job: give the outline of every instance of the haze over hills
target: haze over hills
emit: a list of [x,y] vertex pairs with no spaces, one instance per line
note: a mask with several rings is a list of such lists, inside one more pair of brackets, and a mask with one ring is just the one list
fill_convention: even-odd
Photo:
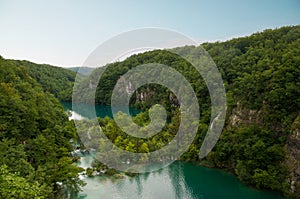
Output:
[[83,67],[68,67],[67,69],[71,70],[77,73],[78,72],[83,75],[87,76],[91,74],[91,72],[96,68],[87,67],[81,66]]

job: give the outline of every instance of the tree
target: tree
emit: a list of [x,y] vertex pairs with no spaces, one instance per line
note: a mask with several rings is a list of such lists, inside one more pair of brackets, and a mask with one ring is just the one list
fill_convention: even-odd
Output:
[[50,191],[46,186],[42,185],[41,185],[37,182],[31,182],[24,178],[19,176],[17,173],[9,173],[8,168],[5,164],[0,167],[0,198],[31,199],[45,199],[49,197],[49,193]]

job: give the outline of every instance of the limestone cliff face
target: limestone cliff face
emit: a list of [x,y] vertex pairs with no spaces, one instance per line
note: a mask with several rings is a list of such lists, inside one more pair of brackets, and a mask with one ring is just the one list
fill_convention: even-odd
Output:
[[123,77],[122,76],[119,80],[121,86],[122,84],[122,88],[117,88],[117,92],[123,92],[124,86],[127,95],[132,95],[135,91],[136,93],[136,101],[143,102],[147,101],[147,99],[148,99],[155,94],[153,91],[151,91],[147,86],[147,89],[142,91],[138,91],[133,83],[129,80],[127,80]]
[[[285,164],[288,170],[289,174],[289,180],[288,178],[289,186],[289,193],[297,198],[300,198],[300,116],[298,116],[293,123],[291,128],[291,132],[289,135],[285,146],[286,152]],[[250,110],[243,107],[238,103],[236,108],[232,110],[228,118],[228,123],[226,128],[236,127],[240,127],[241,125],[245,125],[256,124],[263,125],[263,112],[259,110]]]
[[295,120],[292,126],[291,133],[288,137],[288,139],[286,145],[287,155],[285,163],[289,171],[289,175],[290,191],[293,194],[299,197],[300,197],[300,116],[298,116]]
[[262,119],[262,112],[258,110],[253,110],[247,109],[240,105],[240,103],[237,103],[237,107],[233,109],[231,114],[229,116],[229,123],[228,121],[229,126],[236,127],[238,127],[242,125],[253,124],[255,123],[258,124],[262,125],[263,124]]

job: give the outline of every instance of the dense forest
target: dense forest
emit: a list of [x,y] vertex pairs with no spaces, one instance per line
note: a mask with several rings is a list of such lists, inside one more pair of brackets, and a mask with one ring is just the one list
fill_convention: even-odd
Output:
[[[65,198],[68,194],[78,191],[83,183],[79,178],[78,173],[83,170],[73,164],[73,158],[69,155],[73,148],[71,140],[76,140],[76,132],[73,123],[68,118],[59,102],[54,95],[44,91],[42,86],[32,77],[28,71],[28,67],[34,66],[28,62],[18,62],[4,59],[0,57],[0,138],[0,198],[26,198],[30,199],[35,198]],[[53,83],[56,77],[48,80]],[[58,69],[56,71],[65,71]]]
[[[74,71],[59,67],[50,65],[42,64],[38,64],[31,62],[23,60],[24,61],[16,60],[10,60],[11,64],[12,64],[18,67],[25,67],[29,75],[37,81],[42,87],[45,92],[48,92],[52,94],[58,99],[61,101],[71,101],[73,86],[75,80],[76,74],[76,72]],[[78,78],[80,78],[80,74],[79,73]]]
[[[182,74],[191,84],[196,92],[201,113],[201,118],[196,138],[190,148],[180,159],[197,162],[203,165],[226,169],[236,174],[240,180],[247,184],[260,188],[276,190],[289,194],[300,193],[299,148],[299,138],[293,137],[294,131],[299,131],[300,93],[300,53],[299,49],[300,43],[300,26],[294,27],[285,27],[273,30],[268,30],[246,37],[234,39],[225,42],[205,43],[202,46],[212,57],[221,73],[226,89],[228,107],[226,124],[220,139],[212,152],[205,158],[200,160],[198,156],[201,145],[209,124],[210,108],[210,102],[208,90],[200,75],[185,59],[196,57],[203,50],[199,47],[189,46],[172,49],[168,51],[162,50],[152,51],[132,56],[123,61],[107,65],[97,86],[93,81],[93,77],[103,72],[104,68],[97,69],[86,79],[82,83],[82,88],[87,88],[85,93],[75,98],[89,103],[90,94],[88,90],[90,83],[97,87],[96,98],[95,102],[99,104],[110,104],[112,91],[120,76],[136,66],[149,63],[159,63],[173,67]],[[163,146],[173,138],[178,126],[178,104],[175,96],[167,89],[161,86],[152,84],[139,88],[134,94],[131,100],[131,105],[145,110],[157,103],[161,104],[166,108],[170,122],[160,134],[145,140],[137,140],[121,132],[113,121],[108,118],[99,122],[105,125],[105,129],[113,129],[106,132],[109,138],[118,146],[123,149],[136,152],[156,150],[159,146]],[[148,123],[146,115],[135,117],[140,125]],[[128,85],[132,82],[123,82]]]
[[[201,76],[187,60],[193,59],[203,52],[201,47],[188,46],[167,50],[156,50],[132,56],[121,62],[112,63],[93,71],[88,77],[79,76],[80,88],[86,92],[74,93],[78,102],[86,102],[109,105],[113,88],[120,76],[138,65],[150,63],[159,63],[173,67],[187,79],[197,95],[201,115],[197,135],[189,148],[180,158],[184,161],[192,161],[198,164],[225,169],[235,174],[243,182],[254,187],[279,191],[286,195],[299,196],[300,192],[300,117],[300,26],[294,26],[265,31],[246,37],[233,39],[225,42],[205,43],[201,45],[210,55],[221,73],[226,90],[227,102],[227,112],[226,123],[219,141],[212,151],[204,159],[199,159],[199,151],[210,122],[211,106],[209,92]],[[77,139],[74,124],[68,120],[58,100],[71,101],[76,72],[45,65],[39,65],[26,61],[6,60],[0,57],[0,93],[1,97],[0,116],[0,198],[53,198],[67,190],[71,191],[78,190],[82,184],[77,174],[82,170],[71,164],[75,161],[70,154],[73,149],[72,142]],[[166,145],[174,138],[180,123],[180,116],[178,99],[168,88],[151,83],[136,90],[131,99],[131,106],[145,111],[132,119],[142,127],[149,123],[149,107],[157,103],[163,105],[167,111],[167,122],[161,133],[146,139],[138,139],[121,131],[112,118],[97,118],[107,136],[120,149],[138,153],[147,153],[158,149]],[[106,147],[105,142],[99,139],[92,142],[86,148],[97,148]],[[108,168],[100,162],[95,161],[88,173]],[[93,136],[93,129],[83,125],[76,132],[82,135],[89,130],[89,136]],[[96,99],[92,99],[89,88],[96,88]],[[94,77],[104,72],[99,82],[93,82]],[[118,117],[127,119],[124,114],[119,113]],[[140,161],[150,161],[146,155]],[[115,170],[107,170],[108,173],[115,174]],[[163,154],[164,158],[173,158]]]
[[[248,37],[240,38],[221,43],[207,44],[203,45],[215,61],[221,72],[227,88],[228,112],[228,122],[217,145],[212,153],[206,159],[215,166],[232,170],[243,182],[262,188],[280,190],[286,193],[292,192],[300,194],[299,137],[295,136],[295,132],[299,131],[300,107],[300,53],[299,49],[300,43],[300,26],[286,27],[254,34]],[[290,164],[291,155],[294,160]]]

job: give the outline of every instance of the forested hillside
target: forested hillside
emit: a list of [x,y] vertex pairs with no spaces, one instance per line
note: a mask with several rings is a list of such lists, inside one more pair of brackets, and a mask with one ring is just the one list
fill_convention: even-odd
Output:
[[266,30],[248,37],[240,38],[226,42],[203,45],[215,61],[221,72],[227,88],[227,97],[229,109],[227,125],[214,151],[206,158],[217,167],[230,169],[244,182],[252,184],[260,188],[269,188],[277,190],[282,190],[286,193],[292,193],[299,196],[300,190],[300,138],[297,132],[299,132],[300,104],[300,26],[285,27],[274,30]]
[[[27,62],[19,62],[10,60],[6,60],[0,57],[0,198],[26,198],[30,199],[35,198],[65,198],[65,194],[77,191],[82,183],[77,176],[81,169],[74,165],[70,153],[73,149],[70,139],[76,140],[76,134],[73,123],[69,121],[60,103],[52,94],[43,91],[42,86],[32,77],[28,71],[29,66],[36,66]],[[42,71],[35,71],[43,77]],[[23,64],[29,64],[24,67]]]
[[[120,76],[138,65],[150,63],[159,63],[173,67],[187,79],[196,93],[199,103],[201,115],[197,136],[187,152],[182,155],[181,160],[192,161],[207,166],[225,169],[235,174],[242,182],[258,188],[277,190],[287,195],[300,196],[300,42],[300,26],[294,26],[265,31],[246,37],[234,39],[224,42],[206,43],[202,45],[212,57],[221,73],[225,85],[227,98],[227,112],[226,123],[219,141],[211,153],[203,159],[199,159],[199,151],[210,122],[210,98],[208,90],[201,76],[185,58],[197,57],[203,50],[199,47],[189,46],[172,49],[170,51],[156,50],[132,56],[121,62],[112,63],[93,71],[88,77],[83,78],[79,87],[85,92],[74,93],[79,102],[86,102],[109,105],[111,101],[111,93]],[[44,198],[53,197],[65,186],[70,190],[76,190],[81,183],[78,178],[79,169],[73,165],[69,151],[73,150],[70,140],[76,138],[74,126],[68,121],[58,100],[71,101],[73,85],[76,73],[68,70],[45,65],[40,65],[25,61],[7,60],[0,57],[0,93],[1,97],[0,134],[0,198],[11,198],[17,195],[24,198]],[[168,123],[164,127],[162,132],[150,138],[137,140],[121,131],[113,120],[109,118],[98,119],[106,134],[116,146],[131,152],[144,153],[156,150],[168,144],[174,137],[180,124],[178,99],[169,89],[153,84],[140,87],[131,99],[131,105],[143,110],[147,109],[157,102],[161,104],[167,109]],[[135,117],[134,121],[142,126],[149,123],[148,111]],[[102,140],[93,140],[93,147],[106,147]],[[93,78],[106,69],[99,82],[93,82]],[[106,166],[96,161],[92,165],[98,170]],[[96,99],[92,99],[91,88],[97,88]],[[124,81],[128,86],[128,92],[132,92],[131,87],[132,82]],[[84,127],[78,131],[88,132]],[[149,161],[145,155],[142,161]],[[16,190],[12,196],[9,190]],[[18,187],[29,187],[22,190]],[[166,154],[163,158],[170,158]],[[119,117],[125,117],[121,113]]]
[[43,88],[43,90],[52,94],[57,98],[62,101],[71,101],[72,91],[76,75],[76,72],[60,67],[53,66],[44,64],[37,64],[32,62],[26,61],[14,60],[10,60],[11,63],[16,66],[24,67],[32,78],[34,78]]
[[[277,190],[287,194],[300,195],[300,152],[299,148],[300,142],[299,133],[300,91],[300,26],[286,27],[273,30],[266,30],[261,33],[256,33],[247,37],[239,38],[224,42],[206,43],[202,45],[212,57],[220,71],[226,88],[228,109],[226,124],[220,139],[214,149],[205,159],[199,160],[198,156],[199,150],[209,124],[210,108],[209,94],[204,82],[199,75],[187,61],[170,52],[176,52],[184,57],[197,57],[192,55],[201,54],[201,48],[190,46],[182,47],[166,51],[158,50],[132,56],[122,62],[118,62],[108,65],[98,84],[91,82],[93,75],[97,75],[97,70],[91,74],[91,78],[87,78],[82,85],[86,89],[84,93],[80,93],[83,101],[89,98],[89,87],[97,86],[96,103],[103,104],[109,104],[112,90],[120,76],[135,66],[148,63],[159,63],[171,66],[183,74],[193,87],[197,95],[201,111],[201,118],[198,133],[189,151],[182,156],[183,160],[195,161],[204,165],[226,169],[236,174],[240,180],[247,184],[262,188]],[[141,88],[135,93],[131,101],[131,105],[146,109],[158,102],[165,106],[169,114],[170,125],[176,129],[178,112],[176,112],[177,103],[176,98],[169,90],[157,85],[148,85]],[[125,148],[121,145],[131,140],[117,129],[115,133],[107,132],[115,144]],[[146,142],[148,149],[157,148],[151,145],[151,140],[146,140],[130,144],[133,150],[138,149]],[[105,120],[104,124],[114,125],[115,124]],[[125,82],[129,89],[131,82]]]

